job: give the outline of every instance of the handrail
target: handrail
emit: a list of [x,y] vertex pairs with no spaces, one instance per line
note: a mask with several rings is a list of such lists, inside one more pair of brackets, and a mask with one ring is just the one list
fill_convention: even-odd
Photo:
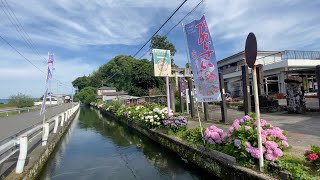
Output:
[[[28,145],[24,145],[20,144],[21,140],[21,138],[27,138],[27,144],[31,143],[38,142],[42,140],[43,142],[44,135],[40,139],[35,137],[37,137],[41,134],[43,134],[43,130],[44,126],[43,126],[42,122],[40,122],[33,125],[22,130],[15,134],[0,141],[0,165],[13,155],[19,151],[20,151],[20,153],[19,157],[23,154],[27,155],[25,152],[23,153],[20,150],[21,146],[27,147]],[[63,121],[67,122],[69,119],[77,110],[80,106],[80,104],[77,104],[71,108],[55,116],[48,119],[45,124],[49,123],[49,132],[47,132],[47,134],[52,133],[52,129],[53,129],[51,125],[57,123],[60,127],[60,118],[61,116],[61,121]],[[24,163],[26,162],[18,162],[17,166],[16,173],[20,173],[21,168],[23,169]],[[20,167],[18,169],[18,163]],[[58,120],[55,119],[58,118]],[[21,166],[22,163],[22,168]]]

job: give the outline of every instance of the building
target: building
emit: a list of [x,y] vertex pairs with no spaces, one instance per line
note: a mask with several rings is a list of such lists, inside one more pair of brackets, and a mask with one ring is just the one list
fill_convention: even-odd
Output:
[[105,102],[109,102],[113,101],[118,100],[121,98],[127,97],[128,95],[128,93],[123,91],[118,92],[117,93],[116,88],[112,87],[103,86],[97,89],[97,99],[101,99]]
[[[263,64],[264,84],[264,91],[266,95],[274,95],[280,93],[286,94],[286,86],[284,80],[289,76],[299,76],[303,78],[304,89],[306,93],[312,93],[317,91],[317,84],[315,74],[315,66],[320,64],[320,51],[306,51],[288,50],[283,51],[258,51],[256,64]],[[223,76],[225,88],[225,91],[230,93],[234,97],[240,97],[243,95],[242,90],[241,67],[246,64],[244,50],[238,53],[224,59],[218,61],[218,67]],[[249,69],[249,78],[251,83],[252,79],[251,74],[251,69]]]

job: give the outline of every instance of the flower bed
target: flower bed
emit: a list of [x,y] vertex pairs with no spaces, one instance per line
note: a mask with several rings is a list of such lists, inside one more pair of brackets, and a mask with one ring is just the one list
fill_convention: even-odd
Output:
[[[155,129],[159,128],[167,130],[162,132],[181,138],[181,140],[195,147],[203,146],[207,150],[213,149],[235,157],[238,163],[251,166],[258,164],[258,160],[261,155],[263,155],[266,162],[278,161],[283,155],[283,151],[289,147],[286,136],[286,132],[278,127],[273,126],[263,119],[260,120],[262,139],[262,144],[263,154],[260,154],[258,149],[257,130],[256,122],[253,116],[245,116],[240,119],[236,119],[225,134],[222,130],[213,125],[209,127],[204,131],[201,128],[191,129],[186,128],[188,122],[185,117],[170,113],[168,117],[167,107],[154,104],[142,106],[118,106],[113,104],[105,105],[105,110],[113,113],[118,117],[126,117],[126,119],[149,129]],[[310,161],[318,160],[319,154],[311,155]],[[267,168],[269,163],[265,163]],[[204,136],[203,138],[201,132],[203,132]]]

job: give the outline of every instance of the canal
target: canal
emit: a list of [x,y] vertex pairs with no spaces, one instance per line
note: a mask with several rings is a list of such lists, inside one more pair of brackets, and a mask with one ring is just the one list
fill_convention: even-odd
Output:
[[95,179],[122,179],[126,180],[131,179],[179,179],[183,180],[194,179],[206,179],[213,178],[211,175],[192,165],[186,162],[177,155],[124,125],[118,123],[111,118],[103,115],[98,111],[94,109],[86,107],[81,107],[80,114],[73,122],[70,128],[59,144],[55,151],[52,155],[41,174],[40,179]]

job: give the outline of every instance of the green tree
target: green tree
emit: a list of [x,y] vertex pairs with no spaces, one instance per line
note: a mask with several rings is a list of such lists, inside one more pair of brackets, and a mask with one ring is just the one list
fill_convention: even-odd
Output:
[[92,87],[88,86],[90,87],[87,87],[83,88],[80,92],[75,95],[75,99],[78,100],[79,100],[83,103],[89,104],[90,103],[95,101],[96,99],[96,88]]
[[34,105],[34,101],[31,97],[21,93],[16,94],[18,95],[13,95],[9,97],[9,99],[8,104],[11,105],[21,108],[24,107],[30,107]]
[[79,77],[75,79],[72,83],[74,87],[78,87],[79,91],[88,86],[89,86],[90,82],[90,78],[86,76],[81,76],[83,77]]
[[[156,36],[152,37],[150,47],[152,49],[161,49],[170,50],[170,52],[171,56],[174,56],[176,52],[175,46],[171,43],[168,41],[166,36],[154,35]],[[173,67],[177,67],[174,63],[174,59],[171,57],[171,62]]]

